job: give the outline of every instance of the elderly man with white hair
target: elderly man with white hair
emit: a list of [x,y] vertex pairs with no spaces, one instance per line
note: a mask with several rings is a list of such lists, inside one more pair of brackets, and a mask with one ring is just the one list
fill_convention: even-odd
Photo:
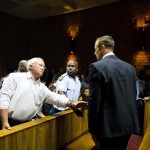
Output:
[[40,82],[40,78],[43,74],[45,69],[45,64],[42,58],[40,58],[36,57],[29,60],[28,61],[27,70],[29,71],[26,73],[12,73],[4,80],[0,93],[0,111],[1,123],[2,129],[11,129],[11,126],[17,125],[26,122],[30,120],[39,113],[43,104],[44,103],[48,103],[53,104],[59,106],[68,107],[79,108],[81,107],[86,109],[87,105],[87,103],[82,101],[74,102],[70,101],[65,95],[60,95],[53,92],[48,89],[44,84]]

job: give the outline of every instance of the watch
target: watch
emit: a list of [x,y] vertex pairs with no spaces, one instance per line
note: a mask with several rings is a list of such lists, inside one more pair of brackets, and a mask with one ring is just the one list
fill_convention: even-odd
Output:
[[69,107],[73,107],[73,103],[70,99],[69,103]]

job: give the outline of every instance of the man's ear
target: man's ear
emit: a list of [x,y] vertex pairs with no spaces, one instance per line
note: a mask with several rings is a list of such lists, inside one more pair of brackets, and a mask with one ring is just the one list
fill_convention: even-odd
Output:
[[30,65],[29,67],[29,71],[31,69],[33,65]]
[[101,50],[103,51],[105,49],[105,45],[101,45]]

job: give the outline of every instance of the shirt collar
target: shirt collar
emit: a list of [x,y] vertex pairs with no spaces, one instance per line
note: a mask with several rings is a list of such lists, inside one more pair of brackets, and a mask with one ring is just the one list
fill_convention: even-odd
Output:
[[33,78],[32,74],[28,71],[27,74],[27,78]]
[[103,59],[107,56],[114,55],[116,55],[112,52],[110,52],[106,54],[101,58]]
[[[74,81],[75,79],[75,81],[79,80],[78,76],[76,74],[75,77]],[[72,77],[68,75],[68,77],[74,79]],[[67,73],[66,72],[66,74],[67,74]]]
[[34,82],[40,83],[40,77],[39,79],[35,81],[35,80],[31,73],[28,71],[27,74],[27,78],[31,78]]

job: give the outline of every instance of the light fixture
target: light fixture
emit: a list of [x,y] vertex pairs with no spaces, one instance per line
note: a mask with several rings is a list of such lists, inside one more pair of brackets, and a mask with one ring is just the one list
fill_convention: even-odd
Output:
[[74,24],[75,25],[70,25],[68,28],[68,32],[69,38],[70,36],[72,40],[74,40],[76,36],[77,36],[79,31],[79,27],[78,26]]
[[132,20],[133,25],[138,28],[142,27],[145,28],[150,26],[150,15],[146,15],[148,16],[142,16],[134,17]]
[[150,23],[150,16],[145,16],[145,25],[146,23],[149,27]]

